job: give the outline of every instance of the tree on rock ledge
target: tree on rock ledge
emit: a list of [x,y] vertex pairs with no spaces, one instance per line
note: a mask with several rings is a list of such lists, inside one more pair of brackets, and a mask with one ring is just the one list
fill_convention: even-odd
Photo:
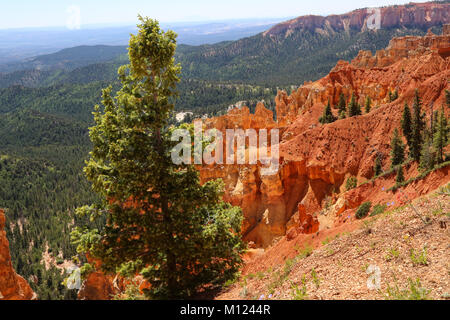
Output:
[[444,162],[444,150],[448,143],[448,135],[449,131],[447,119],[445,113],[444,106],[441,111],[438,115],[436,119],[436,124],[433,142],[436,152],[436,160],[438,164]]
[[365,108],[365,112],[366,114],[370,113],[371,109],[371,105],[372,103],[370,96],[368,96],[366,97]]
[[405,102],[403,114],[402,119],[402,123],[401,121],[403,134],[404,135],[408,143],[408,145],[411,149],[411,144],[412,126],[412,122],[410,109],[407,103]]
[[137,36],[132,34],[129,45],[130,65],[119,67],[119,77],[123,88],[113,98],[111,94],[111,86],[103,91],[103,110],[97,105],[94,114],[95,126],[90,129],[93,150],[84,170],[88,179],[93,183],[93,189],[102,196],[103,205],[79,208],[78,214],[92,216],[105,215],[107,222],[102,231],[79,229],[74,230],[72,237],[79,253],[88,252],[90,256],[101,261],[103,272],[131,277],[140,274],[151,284],[145,293],[150,299],[168,299],[189,298],[204,286],[213,287],[234,278],[242,263],[241,255],[245,247],[240,234],[242,215],[241,209],[222,203],[222,182],[215,181],[200,185],[198,172],[193,166],[175,165],[172,161],[170,152],[176,143],[171,141],[168,119],[173,107],[171,101],[176,95],[176,84],[179,80],[180,66],[175,64],[176,34],[171,31],[165,32],[161,30],[157,21],[140,17],[141,22]]
[[422,104],[420,96],[418,90],[416,90],[415,95],[413,108],[412,121],[412,128],[410,139],[410,157],[416,161],[420,161],[421,152],[423,144],[424,137],[423,136],[423,132],[425,128],[425,114],[423,114],[421,108]]
[[374,173],[375,177],[376,177],[380,176],[383,172],[383,169],[381,155],[378,155],[375,160]]
[[395,129],[393,137],[391,143],[391,167],[393,168],[403,163],[405,157],[404,152],[405,148],[399,133],[398,129]]
[[343,113],[344,117],[347,112],[347,109],[345,95],[342,93],[341,92],[339,99],[338,107],[339,113],[339,115],[342,115]]
[[357,116],[362,114],[361,110],[361,106],[359,104],[356,100],[356,96],[353,92],[351,100],[348,107],[349,117],[352,117]]
[[450,108],[450,92],[449,90],[445,90],[445,94],[446,102],[447,107]]
[[335,122],[337,120],[334,116],[331,109],[330,100],[328,100],[328,102],[321,117],[320,116],[319,122],[322,124],[326,124]]
[[396,184],[399,185],[403,183],[404,181],[405,183],[405,178],[402,166],[399,166],[397,170]]

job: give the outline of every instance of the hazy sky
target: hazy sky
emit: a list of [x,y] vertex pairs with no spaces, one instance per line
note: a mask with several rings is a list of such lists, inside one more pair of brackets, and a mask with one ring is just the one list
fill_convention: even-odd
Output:
[[[178,22],[235,19],[252,18],[290,17],[309,14],[324,15],[335,13],[344,13],[358,8],[369,7],[376,7],[394,4],[403,4],[411,1],[393,0],[309,0],[305,1],[299,0],[167,0],[160,1],[150,0],[18,0],[0,0],[0,29],[10,28],[33,27],[64,26],[73,24],[73,19],[79,7],[81,28],[85,25],[94,24],[135,24],[137,13],[157,19],[163,22]],[[72,11],[68,10],[70,6],[76,6]],[[427,2],[418,0],[414,2]]]

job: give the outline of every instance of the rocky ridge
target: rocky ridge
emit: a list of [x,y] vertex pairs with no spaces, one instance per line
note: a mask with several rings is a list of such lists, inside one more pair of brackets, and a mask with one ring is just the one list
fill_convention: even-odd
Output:
[[[347,31],[353,29],[360,31],[364,31],[368,29],[367,24],[368,20],[371,19],[374,12],[371,8],[353,10],[352,12],[340,15],[331,15],[326,17],[313,15],[303,16],[278,24],[262,34],[266,37],[270,37],[275,38],[280,37],[287,37],[298,30],[306,30],[329,34],[343,30]],[[401,6],[392,6],[380,8],[380,28],[387,28],[418,27],[425,29],[435,25],[448,23],[450,12],[450,4],[446,2],[441,3],[437,2],[430,2],[426,3],[412,3]]]
[[[419,198],[408,205],[403,205],[387,208],[386,212],[363,221],[352,219],[339,227],[311,235],[300,235],[292,239],[285,238],[267,250],[253,250],[247,257],[246,265],[242,273],[242,280],[223,291],[215,298],[221,300],[247,299],[278,300],[352,300],[419,299],[448,300],[450,295],[449,254],[449,185]],[[425,225],[415,211],[428,221]],[[427,183],[431,182],[437,177],[429,177]],[[394,197],[396,204],[399,200]]]

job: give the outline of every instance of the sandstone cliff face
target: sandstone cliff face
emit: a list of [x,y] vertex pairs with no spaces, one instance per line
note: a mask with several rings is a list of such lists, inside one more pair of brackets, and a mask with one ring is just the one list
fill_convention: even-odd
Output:
[[[415,89],[419,89],[423,102],[423,108],[430,116],[432,103],[436,111],[444,102],[445,89],[449,89],[450,69],[450,58],[441,52],[450,49],[449,35],[437,36],[430,34],[426,37],[402,38],[392,40],[389,48],[373,57],[363,52],[351,63],[340,61],[327,77],[312,83],[307,83],[289,96],[281,91],[276,98],[277,122],[273,121],[272,113],[259,104],[254,116],[245,108],[232,110],[227,116],[206,120],[206,126],[221,130],[239,128],[279,128],[282,134],[280,145],[280,171],[272,176],[261,176],[261,165],[239,165],[205,166],[200,169],[202,181],[218,178],[222,178],[226,186],[225,200],[242,208],[245,218],[243,229],[245,239],[263,247],[270,246],[274,240],[287,234],[292,236],[299,233],[314,233],[330,224],[321,224],[318,215],[326,204],[337,206],[336,213],[341,213],[360,204],[363,199],[352,201],[347,198],[339,198],[345,190],[345,182],[348,177],[355,176],[362,182],[372,177],[375,158],[379,155],[383,155],[385,170],[389,167],[390,138],[395,128],[399,128],[404,102],[412,104]],[[318,120],[329,98],[335,107],[342,92],[348,99],[354,92],[362,106],[368,95],[372,100],[372,111],[362,116],[345,119],[324,126],[319,124]],[[390,104],[388,98],[388,92],[398,90],[400,98]]]
[[[450,41],[450,30],[445,30],[443,35],[434,35],[430,30],[425,37],[410,36],[395,38],[391,40],[387,50],[381,50],[376,52],[374,57],[370,51],[361,51],[357,57],[352,61],[352,65],[363,68],[381,68],[386,67],[402,59],[407,59],[421,56],[431,52],[436,53],[445,58],[449,55]],[[445,29],[449,29],[450,25],[445,25]]]
[[144,295],[144,290],[149,288],[149,284],[142,276],[138,275],[131,281],[122,277],[119,275],[107,275],[101,271],[101,261],[93,259],[90,255],[87,255],[87,259],[90,264],[94,266],[97,271],[90,273],[84,281],[78,293],[77,300],[86,300],[103,301],[117,299],[122,300],[122,298],[127,298],[124,295],[129,285],[137,286],[139,288],[140,294]]
[[0,300],[29,300],[37,298],[28,283],[21,276],[17,275],[12,266],[9,248],[9,243],[6,237],[6,232],[4,231],[5,223],[5,216],[3,210],[0,210]]
[[110,300],[120,291],[114,287],[114,278],[110,276],[106,276],[103,272],[92,272],[88,277],[83,283],[81,288],[78,293],[78,300],[95,300],[93,301],[102,300]]
[[[333,32],[353,29],[361,31],[367,30],[367,21],[373,13],[365,9],[359,9],[343,15],[332,15],[327,17],[310,15],[297,18],[277,25],[264,33],[264,36],[275,37],[285,37],[297,30],[301,29],[323,33],[332,34]],[[449,22],[450,4],[446,3],[414,3],[413,5],[393,6],[380,8],[381,18],[381,28],[393,28],[410,27],[427,28],[438,25],[441,25]]]

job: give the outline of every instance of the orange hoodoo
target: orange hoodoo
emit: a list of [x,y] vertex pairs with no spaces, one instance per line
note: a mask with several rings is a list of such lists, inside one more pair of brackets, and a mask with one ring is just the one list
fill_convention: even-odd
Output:
[[0,209],[0,300],[32,300],[36,299],[36,295],[32,290],[27,281],[16,273],[12,266],[11,258],[9,250],[9,243],[6,237],[6,232],[4,230],[6,219],[3,210]]

